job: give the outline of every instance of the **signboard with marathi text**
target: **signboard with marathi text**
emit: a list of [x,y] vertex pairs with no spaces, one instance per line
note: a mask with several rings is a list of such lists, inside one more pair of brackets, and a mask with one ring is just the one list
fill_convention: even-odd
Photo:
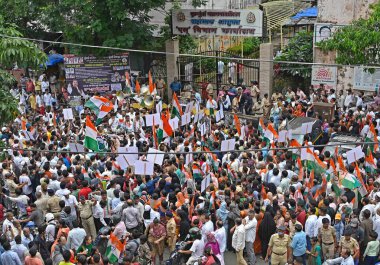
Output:
[[130,66],[129,68],[129,53],[124,53],[122,54],[99,58],[92,56],[79,57],[72,55],[64,55],[64,62],[68,96],[83,96],[83,94],[92,94],[96,92],[103,93],[113,91],[118,91],[123,89],[125,85],[126,71],[129,75]]
[[375,71],[371,71],[362,67],[354,67],[354,76],[353,89],[357,90],[370,91],[374,92],[379,90],[380,82],[380,70],[378,69],[373,70]]
[[312,66],[312,74],[311,85],[319,87],[321,83],[322,84],[327,88],[336,88],[337,82],[337,67],[316,66]]
[[172,11],[172,33],[175,35],[211,36],[233,36],[262,37],[263,31],[263,13],[260,9],[244,10],[223,10],[209,9],[205,10],[191,9],[183,9],[179,10]]

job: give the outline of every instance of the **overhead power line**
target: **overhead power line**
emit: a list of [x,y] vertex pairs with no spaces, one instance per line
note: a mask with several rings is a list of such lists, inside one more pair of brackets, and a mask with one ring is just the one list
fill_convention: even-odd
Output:
[[[159,155],[166,154],[170,155],[177,154],[181,155],[194,154],[222,153],[242,153],[246,152],[269,151],[294,150],[308,148],[316,148],[330,146],[336,147],[337,146],[349,146],[356,145],[354,146],[363,145],[373,145],[379,143],[373,142],[348,142],[344,143],[331,143],[327,145],[310,145],[298,147],[289,147],[267,148],[255,148],[243,150],[223,151],[217,150],[203,151],[181,152],[159,152],[161,153],[155,152],[149,152],[149,153],[155,155],[155,154]],[[133,154],[143,155],[147,154],[148,152],[94,152],[88,151],[82,152],[78,152],[67,150],[62,150],[58,151],[54,150],[27,149],[23,148],[3,147],[0,147],[0,150],[7,150],[20,151],[42,153],[64,153],[87,154],[93,154],[110,155]]]
[[[322,63],[308,62],[286,61],[280,61],[261,59],[255,59],[236,57],[232,57],[214,56],[203,54],[191,54],[177,53],[148,50],[128,49],[124,48],[105,46],[82,44],[68,42],[54,41],[33,38],[19,37],[11,36],[3,34],[0,34],[0,37],[12,39],[15,39],[31,41],[47,43],[74,46],[91,48],[102,49],[106,49],[111,50],[128,52],[151,53],[166,55],[171,55],[184,56],[204,58],[219,58],[231,60],[247,61],[262,62],[272,62],[276,64],[289,64],[304,65],[325,66],[348,67],[352,67],[359,66],[363,67],[363,65],[358,64],[346,65],[342,64]],[[374,69],[380,69],[380,66],[364,65],[364,67]]]

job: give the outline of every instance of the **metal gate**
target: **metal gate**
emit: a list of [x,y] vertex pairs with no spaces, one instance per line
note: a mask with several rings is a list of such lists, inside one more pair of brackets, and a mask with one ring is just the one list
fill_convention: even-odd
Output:
[[242,61],[240,56],[222,51],[215,50],[213,51],[208,51],[197,54],[193,56],[179,56],[177,60],[178,74],[179,80],[183,83],[190,83],[193,85],[199,85],[207,83],[212,83],[219,89],[221,86],[228,85],[232,83],[237,84],[242,84],[243,82],[247,85],[249,85],[251,81],[259,81],[259,75],[260,61]]

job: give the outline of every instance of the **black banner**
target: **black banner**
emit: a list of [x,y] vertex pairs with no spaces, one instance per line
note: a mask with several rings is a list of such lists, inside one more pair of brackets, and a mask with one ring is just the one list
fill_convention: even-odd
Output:
[[103,93],[122,90],[125,86],[126,72],[129,74],[130,67],[129,66],[129,53],[123,53],[123,54],[100,58],[97,58],[93,56],[77,57],[73,55],[65,55],[64,58],[66,81],[66,90],[69,96],[82,96],[85,94],[93,94],[96,92]]

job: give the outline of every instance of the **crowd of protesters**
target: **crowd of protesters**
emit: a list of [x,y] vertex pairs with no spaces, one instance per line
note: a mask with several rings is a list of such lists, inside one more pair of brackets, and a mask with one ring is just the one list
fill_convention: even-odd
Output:
[[[0,172],[2,227],[0,241],[0,265],[137,264],[161,264],[174,261],[171,253],[177,253],[185,264],[225,264],[226,252],[236,252],[236,264],[243,265],[269,261],[274,265],[295,264],[321,264],[325,261],[329,264],[376,264],[379,255],[380,223],[380,184],[378,166],[377,132],[380,126],[380,114],[377,104],[377,95],[372,95],[374,104],[364,104],[363,93],[349,90],[336,92],[332,89],[287,89],[285,94],[278,92],[262,95],[256,81],[246,84],[224,86],[216,97],[211,85],[199,92],[191,91],[192,121],[183,127],[180,123],[174,135],[156,139],[154,130],[160,127],[145,126],[144,117],[157,109],[133,108],[129,97],[116,101],[116,95],[106,95],[116,106],[97,126],[99,139],[106,153],[90,151],[76,152],[69,148],[69,143],[84,144],[86,116],[95,123],[97,116],[84,106],[76,106],[74,120],[64,120],[63,109],[68,107],[46,88],[44,98],[37,100],[34,89],[15,88],[11,91],[20,101],[20,114],[13,123],[1,128],[1,138],[7,148],[3,150]],[[279,133],[283,122],[296,117],[311,117],[320,119],[324,140],[343,131],[364,138],[372,136],[366,156],[349,165],[346,154],[326,152],[316,148],[312,150],[314,158],[323,164],[324,172],[316,172],[300,159],[300,147],[313,147],[313,141],[308,133],[296,149],[289,138],[284,144],[275,136],[267,141],[265,131],[272,127]],[[163,164],[154,164],[154,173],[150,175],[136,175],[132,164],[123,170],[116,160],[118,149],[125,146],[138,148],[138,160],[146,160],[148,150],[155,147],[165,153]],[[236,120],[226,118],[216,121],[214,112],[221,109],[261,117],[259,124],[248,120],[238,125]],[[334,104],[334,115],[329,122],[313,109],[315,102],[326,102]],[[228,139],[236,139],[233,150],[221,151],[221,142]],[[346,177],[359,184],[352,189],[341,183]],[[180,97],[181,83],[169,86]],[[207,123],[207,131],[201,134],[199,123]],[[119,252],[109,251],[109,245],[123,248]],[[366,159],[369,154],[374,161],[368,169]],[[198,122],[193,119],[200,113],[205,113]],[[159,94],[167,87],[161,81]],[[211,180],[206,186],[202,186],[205,177]],[[178,248],[179,242],[185,242],[183,247]],[[276,151],[271,148],[284,147]]]

